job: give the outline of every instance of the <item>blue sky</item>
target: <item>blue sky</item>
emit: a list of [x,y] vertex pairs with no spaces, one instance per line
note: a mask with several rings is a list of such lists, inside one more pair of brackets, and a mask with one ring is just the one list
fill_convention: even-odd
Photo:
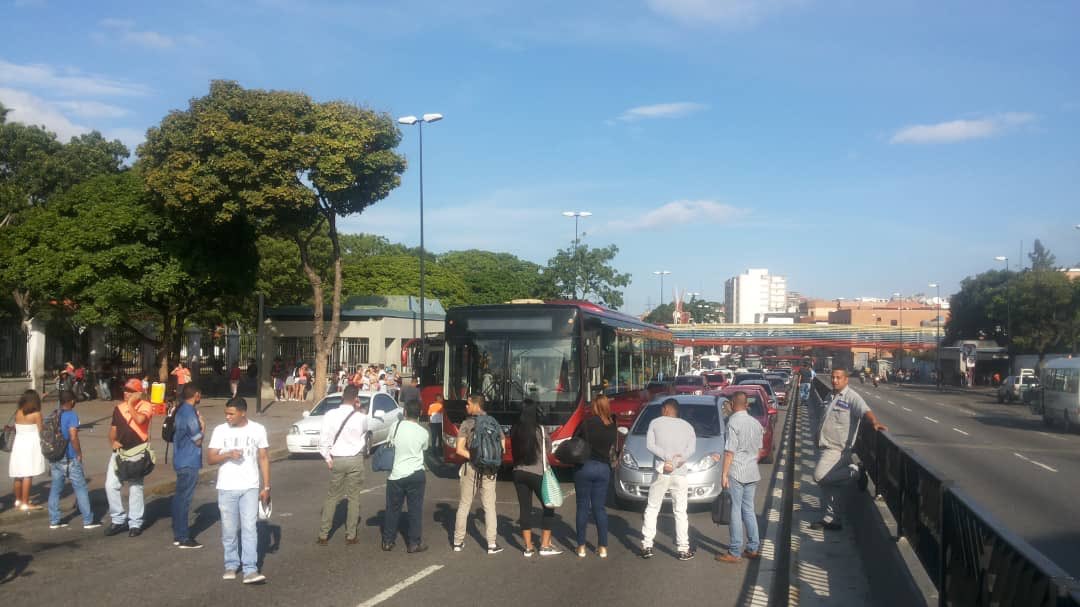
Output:
[[[1080,257],[1080,114],[1080,3],[1064,0],[1033,3],[812,0],[435,1],[345,2],[280,0],[167,3],[0,0],[0,101],[15,109],[11,119],[44,124],[64,137],[95,128],[135,146],[145,129],[207,90],[210,79],[234,79],[249,87],[302,90],[317,99],[347,99],[396,116],[438,111],[447,118],[425,128],[426,245],[435,252],[470,247],[507,251],[541,263],[573,239],[573,220],[560,216],[563,210],[591,210],[581,226],[589,245],[619,244],[618,268],[633,275],[624,310],[639,314],[660,295],[654,270],[668,269],[665,299],[677,287],[722,300],[724,279],[754,266],[788,276],[789,288],[826,299],[922,292],[932,280],[951,293],[963,277],[998,265],[995,254],[1014,260],[1039,237],[1065,265]],[[400,148],[411,164],[401,186],[389,198],[343,224],[346,230],[380,233],[395,241],[418,243],[418,161],[415,129],[409,129]]]

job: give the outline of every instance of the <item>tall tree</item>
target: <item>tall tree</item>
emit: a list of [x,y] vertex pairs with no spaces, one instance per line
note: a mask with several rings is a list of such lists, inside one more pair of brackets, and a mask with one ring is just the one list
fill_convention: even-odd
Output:
[[523,260],[509,253],[475,250],[453,251],[440,255],[437,259],[437,265],[460,276],[469,290],[465,303],[472,304],[481,304],[504,303],[514,299],[535,298],[541,294],[540,287],[543,268],[537,264]]
[[950,298],[950,310],[949,319],[945,325],[946,341],[954,341],[960,339],[977,339],[1004,338],[1011,303],[1009,298],[1016,292],[1011,283],[1016,273],[1000,270],[991,270],[962,280],[960,290]]
[[1014,299],[1012,320],[1013,332],[1012,341],[1020,349],[1038,354],[1040,368],[1045,354],[1058,347],[1068,347],[1069,332],[1076,310],[1072,308],[1073,301],[1073,287],[1064,273],[1052,270],[1032,270],[1020,273],[1011,293]]
[[[338,217],[359,213],[398,186],[406,161],[394,151],[401,137],[391,117],[339,101],[316,103],[303,93],[246,89],[231,81],[213,81],[207,96],[192,100],[187,110],[171,112],[158,127],[151,129],[139,153],[146,168],[147,185],[157,200],[181,221],[219,226],[236,222],[255,226],[259,233],[289,238],[296,244],[304,274],[311,286],[314,316],[313,335],[316,348],[316,400],[325,392],[329,353],[339,333],[342,284],[342,248],[337,226]],[[332,279],[324,278],[313,254],[312,242],[322,234],[330,238]],[[329,285],[332,310],[329,326],[325,324],[321,305]]]
[[1038,271],[1052,270],[1056,268],[1056,257],[1046,248],[1045,248],[1039,239],[1035,239],[1032,251],[1028,254],[1031,265],[1031,270]]
[[608,307],[619,308],[623,303],[623,295],[620,289],[629,285],[631,275],[618,272],[611,264],[618,252],[618,247],[613,244],[606,247],[591,248],[583,244],[576,249],[572,246],[558,250],[555,256],[550,259],[541,282],[541,289],[552,296],[568,299],[574,297],[575,289],[582,299],[594,299]]
[[[419,288],[419,259],[416,255],[396,254],[387,254],[349,260],[343,268],[345,292],[351,295],[415,295]],[[438,264],[426,266],[425,281],[429,296],[439,300],[446,308],[468,303],[468,285],[459,274]]]

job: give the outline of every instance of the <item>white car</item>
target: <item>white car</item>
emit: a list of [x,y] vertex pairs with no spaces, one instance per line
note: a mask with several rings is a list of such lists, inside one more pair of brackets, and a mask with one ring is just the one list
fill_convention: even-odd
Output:
[[[303,413],[303,417],[292,425],[286,439],[289,454],[318,453],[323,417],[325,413],[341,405],[341,394],[332,394],[325,397],[312,409]],[[366,406],[371,415],[369,422],[369,449],[386,441],[394,424],[402,418],[402,409],[390,394],[379,392],[361,392],[359,396],[361,403]]]

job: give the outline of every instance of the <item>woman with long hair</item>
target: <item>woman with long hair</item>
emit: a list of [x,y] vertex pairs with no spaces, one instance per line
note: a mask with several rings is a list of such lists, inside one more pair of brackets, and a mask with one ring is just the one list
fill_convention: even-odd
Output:
[[[511,431],[511,447],[514,465],[513,472],[513,481],[519,503],[519,516],[525,548],[523,553],[525,557],[532,557],[536,552],[533,541],[533,529],[539,526],[541,530],[541,543],[539,552],[541,556],[554,556],[562,553],[551,544],[551,531],[554,518],[554,509],[544,506],[542,502],[541,489],[545,463],[550,447],[546,433],[540,422],[540,415],[538,407],[534,402],[526,401],[523,406],[520,418]],[[532,498],[534,494],[541,503],[543,517],[537,522],[532,505]]]
[[43,474],[46,469],[46,462],[41,450],[40,438],[43,421],[41,410],[41,398],[35,390],[26,390],[20,398],[15,416],[15,425],[16,433],[9,460],[9,476],[14,480],[14,507],[23,511],[40,510],[43,506],[36,504],[31,504],[29,496],[33,477]]
[[607,492],[611,474],[611,461],[618,434],[607,396],[602,394],[594,397],[591,406],[591,416],[579,426],[576,435],[585,439],[589,447],[589,457],[574,473],[576,504],[577,556],[586,557],[586,537],[589,515],[593,516],[598,533],[597,553],[600,558],[607,558],[608,520],[606,509]]

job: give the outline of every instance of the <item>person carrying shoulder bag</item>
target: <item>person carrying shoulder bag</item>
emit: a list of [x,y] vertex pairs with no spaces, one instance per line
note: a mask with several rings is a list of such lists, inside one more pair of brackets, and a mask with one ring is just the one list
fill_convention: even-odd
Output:
[[608,524],[606,501],[612,466],[612,456],[618,436],[617,427],[613,418],[608,397],[601,394],[594,398],[591,406],[592,416],[580,425],[576,436],[583,437],[589,447],[589,456],[583,464],[576,469],[574,476],[576,502],[577,556],[583,559],[586,555],[586,537],[590,513],[597,527],[597,555],[601,558],[607,558]]
[[[106,475],[106,491],[111,523],[105,532],[105,536],[113,536],[127,530],[129,537],[141,536],[144,508],[143,480],[153,468],[153,453],[150,447],[150,433],[149,428],[153,410],[152,404],[143,398],[142,383],[138,378],[131,378],[124,384],[124,400],[114,408],[109,434],[112,448]],[[128,510],[124,510],[121,491],[125,482],[129,485]]]

